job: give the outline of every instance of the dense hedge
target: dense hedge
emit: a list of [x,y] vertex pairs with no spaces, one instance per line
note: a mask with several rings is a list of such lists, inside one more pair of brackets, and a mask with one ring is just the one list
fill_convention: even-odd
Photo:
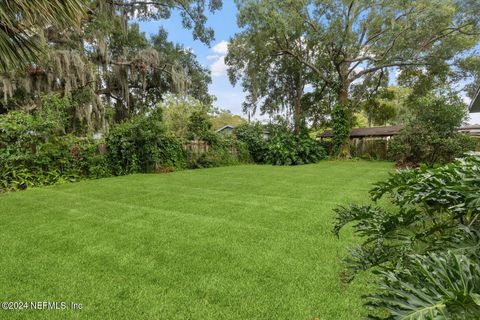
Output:
[[237,139],[245,143],[252,158],[255,162],[277,165],[298,165],[318,162],[318,161],[327,157],[325,149],[316,141],[309,137],[307,133],[296,134],[283,124],[270,125],[268,128],[268,138],[265,136],[266,132],[260,124],[245,124],[236,128],[235,132]]
[[265,157],[266,162],[275,165],[299,165],[318,162],[318,161],[327,157],[327,153],[319,143],[311,138],[306,134],[302,134],[298,135],[283,128],[277,128],[272,131],[272,135],[268,143],[268,148]]
[[264,136],[264,132],[265,130],[261,124],[257,123],[251,124],[243,124],[235,128],[235,134],[238,140],[245,144],[254,162],[259,163],[265,163],[267,159],[265,159],[268,148],[267,141]]
[[446,164],[463,155],[467,152],[475,149],[475,143],[471,137],[466,134],[459,133],[458,130],[465,118],[465,108],[462,102],[456,98],[446,97],[425,96],[416,100],[416,114],[406,125],[404,129],[398,135],[391,139],[388,146],[389,152],[389,157],[400,165],[405,166],[415,166],[422,163],[431,166],[435,164]]
[[24,189],[31,186],[52,184],[78,180],[83,177],[92,178],[107,176],[111,174],[106,163],[106,158],[98,150],[98,143],[92,140],[79,138],[69,134],[64,134],[63,125],[64,118],[60,114],[48,109],[49,105],[45,105],[42,111],[32,114],[16,111],[0,116],[0,192],[18,189]]
[[178,139],[166,132],[163,126],[162,121],[161,109],[156,109],[151,114],[147,115],[138,116],[115,127],[111,130],[106,139],[108,162],[112,170],[115,175],[121,175],[140,172],[153,172],[168,171],[184,167],[186,162],[186,155],[182,147],[182,142]]
[[200,150],[203,152],[193,151],[187,153],[187,167],[191,169],[224,166],[251,162],[251,157],[245,144],[231,136],[224,136],[211,131],[212,126],[211,121],[205,110],[197,110],[191,114],[187,127],[187,137],[191,140],[197,141],[199,140],[208,145],[207,150]]
[[54,95],[44,97],[42,106],[32,113],[15,111],[0,116],[0,192],[78,180],[136,173],[167,172],[187,168],[205,168],[254,162],[278,165],[296,165],[316,162],[326,156],[324,149],[306,134],[295,134],[284,124],[269,125],[268,130],[270,137],[265,137],[265,127],[259,124],[246,124],[238,127],[233,136],[223,136],[211,131],[211,124],[209,118],[204,110],[198,110],[191,115],[187,124],[186,137],[205,144],[205,150],[184,150],[185,137],[175,136],[174,132],[167,130],[162,117],[162,108],[156,108],[145,114],[136,116],[113,127],[103,141],[77,137],[70,133],[69,122],[70,100]]
[[203,132],[203,138],[209,145],[208,151],[200,154],[185,151],[183,147],[184,141],[165,130],[160,109],[153,110],[150,114],[137,116],[112,128],[104,140],[81,138],[65,133],[64,118],[62,112],[55,112],[48,108],[52,105],[56,108],[63,103],[57,101],[53,104],[46,105],[41,112],[11,112],[0,117],[0,192],[23,189],[30,187],[119,175],[134,173],[165,172],[187,168],[203,168],[251,162],[250,155],[245,144],[235,139],[223,137],[210,131]]

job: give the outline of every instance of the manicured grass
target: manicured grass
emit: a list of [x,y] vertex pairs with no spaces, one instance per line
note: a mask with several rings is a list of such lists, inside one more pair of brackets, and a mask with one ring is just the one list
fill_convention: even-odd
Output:
[[71,318],[94,319],[229,319],[358,319],[365,313],[359,296],[366,291],[367,280],[364,275],[348,286],[341,285],[338,274],[341,270],[340,259],[355,239],[347,230],[338,240],[332,235],[333,207],[353,201],[365,202],[372,183],[385,178],[394,166],[385,162],[344,162],[326,161],[319,164],[293,167],[241,166],[198,170],[156,175],[133,175],[29,190],[0,196],[0,301],[59,301],[82,303],[82,310],[0,311],[0,319],[27,318],[60,319]]

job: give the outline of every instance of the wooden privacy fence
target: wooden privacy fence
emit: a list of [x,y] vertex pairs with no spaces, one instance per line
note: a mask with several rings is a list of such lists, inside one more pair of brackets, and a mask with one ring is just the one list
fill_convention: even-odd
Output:
[[183,146],[184,150],[188,152],[188,153],[199,154],[207,153],[209,150],[209,145],[206,141],[198,140],[187,141]]
[[[392,137],[398,134],[403,127],[401,126],[390,126],[386,127],[356,128],[351,130],[349,135],[350,141],[350,151],[353,157],[382,160],[386,160],[388,157],[388,140]],[[327,130],[320,135],[320,139],[324,144],[334,136],[332,130]]]
[[[208,142],[201,140],[193,140],[187,142],[183,144],[183,149],[189,153],[198,155],[206,153],[210,150],[210,146]],[[107,148],[106,144],[100,144],[98,147],[98,152],[103,155],[107,154]],[[228,151],[232,154],[237,155],[238,151],[236,147],[232,145],[228,149]]]
[[352,156],[362,158],[381,160],[386,160],[388,157],[388,139],[382,138],[376,139],[360,138],[350,140],[350,148]]
[[[211,147],[208,142],[201,140],[194,140],[184,143],[183,146],[184,150],[188,152],[187,153],[195,155],[199,155],[203,154],[208,153]],[[235,145],[230,145],[226,150],[229,154],[237,156],[239,153],[239,151]]]
[[[388,145],[389,139],[400,133],[403,126],[388,126],[386,127],[356,128],[352,129],[349,135],[350,141],[350,151],[353,156],[362,158],[383,160],[387,160],[388,156]],[[469,135],[477,141],[476,150],[480,152],[480,125],[472,125],[459,128],[458,131]],[[327,149],[331,149],[330,139],[334,136],[332,130],[327,130],[319,136],[321,142]]]

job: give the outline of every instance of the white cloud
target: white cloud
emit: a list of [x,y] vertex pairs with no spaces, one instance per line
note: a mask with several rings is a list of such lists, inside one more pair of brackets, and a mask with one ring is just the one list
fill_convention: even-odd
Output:
[[209,61],[216,60],[221,56],[214,54],[216,55],[209,55],[205,58]]
[[228,53],[228,42],[224,40],[215,45],[212,49],[215,53],[225,55]]
[[219,77],[225,75],[228,67],[226,66],[225,61],[225,56],[221,56],[215,61],[214,61],[210,67],[211,72],[213,77]]
[[226,74],[228,68],[225,63],[225,57],[228,52],[228,42],[224,40],[215,45],[212,50],[215,54],[207,56],[207,60],[213,62],[210,66],[210,70],[213,77],[220,77]]

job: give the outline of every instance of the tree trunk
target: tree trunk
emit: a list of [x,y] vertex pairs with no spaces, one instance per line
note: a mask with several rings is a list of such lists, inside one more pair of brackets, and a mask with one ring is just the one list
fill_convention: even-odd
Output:
[[[348,113],[347,117],[349,118],[347,122],[349,125],[349,132],[350,130],[351,116],[351,112],[349,104],[348,93],[349,84],[345,81],[343,81],[340,89],[338,95],[339,93],[339,103],[343,105],[347,109]],[[338,158],[345,159],[351,159],[350,146],[350,136],[346,136],[339,150]]]
[[301,103],[300,99],[297,94],[297,96],[294,102],[294,128],[295,132],[297,135],[300,134],[302,124],[302,120]]
[[344,106],[349,104],[348,95],[348,84],[342,83],[342,86],[339,91],[339,102]]
[[303,119],[303,112],[301,104],[301,100],[303,96],[304,92],[305,84],[303,78],[303,72],[301,68],[296,81],[295,88],[293,92],[294,104],[293,116],[294,118],[294,128],[295,134],[299,135],[301,132],[303,124],[304,126]]

